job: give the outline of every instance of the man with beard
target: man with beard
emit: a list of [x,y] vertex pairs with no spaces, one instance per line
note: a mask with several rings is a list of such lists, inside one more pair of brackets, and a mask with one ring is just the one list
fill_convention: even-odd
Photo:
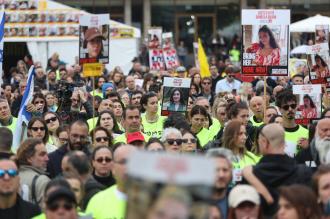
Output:
[[233,156],[232,152],[230,150],[223,148],[218,148],[216,149],[212,149],[208,150],[206,156],[213,159],[215,163],[216,167],[216,180],[214,186],[214,190],[212,195],[212,199],[216,202],[218,207],[220,208],[222,215],[223,218],[227,218],[228,208],[229,208],[228,203],[229,185],[232,180],[232,164],[231,160]]
[[295,119],[296,112],[297,106],[297,101],[296,97],[291,90],[285,90],[277,94],[276,100],[276,104],[279,108],[283,119],[283,126],[285,130],[285,138],[286,144],[285,151],[289,156],[294,157],[298,151],[299,147],[303,147],[305,143],[302,143],[308,139],[308,130],[300,125],[296,124]]
[[297,154],[296,159],[298,163],[303,163],[312,168],[315,170],[321,164],[328,163],[327,157],[329,153],[330,149],[330,120],[329,118],[325,118],[318,121],[316,128],[315,136],[311,142],[308,148],[305,149],[301,151]]
[[255,96],[251,98],[250,103],[250,108],[253,113],[253,116],[249,118],[252,123],[252,125],[258,127],[262,125],[263,124],[264,114],[264,107],[263,102],[264,102],[262,97],[260,96]]
[[18,195],[20,187],[20,178],[18,175],[18,170],[17,166],[14,161],[5,159],[0,160],[0,218],[6,218],[11,219],[9,218],[29,219],[41,213],[41,212],[38,206],[31,203],[25,201]]
[[87,145],[89,144],[88,137],[88,124],[82,120],[78,120],[71,123],[69,130],[69,136],[68,143],[65,144],[53,152],[49,154],[49,160],[47,164],[47,171],[50,175],[51,178],[53,178],[59,174],[62,173],[61,167],[61,163],[64,156],[70,151],[80,150],[84,152],[88,155],[90,154]]

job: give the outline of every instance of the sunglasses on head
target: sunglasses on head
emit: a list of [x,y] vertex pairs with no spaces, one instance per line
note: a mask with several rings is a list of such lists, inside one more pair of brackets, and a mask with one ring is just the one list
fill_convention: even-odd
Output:
[[105,141],[109,141],[109,138],[107,137],[98,137],[94,139],[97,141],[95,142],[101,142],[102,140]]
[[189,143],[187,142],[191,143],[195,143],[198,141],[194,138],[190,138],[192,139],[182,139],[183,144],[184,143]]
[[107,157],[100,157],[95,160],[99,163],[103,163],[105,161],[107,163],[109,163],[113,160],[111,158]]
[[61,205],[60,203],[56,202],[52,203],[51,203],[46,207],[51,211],[56,211],[61,208],[66,209],[64,210],[69,211],[73,209],[74,208],[74,204],[73,203],[65,202],[65,203]]
[[43,131],[46,129],[43,127],[32,127],[30,128],[34,131],[39,131],[37,130]]
[[6,170],[0,169],[0,178],[2,178],[6,175],[4,174],[8,174],[8,176],[12,178],[17,176],[18,174],[18,170],[14,169],[10,169]]
[[298,104],[292,104],[288,105],[284,105],[281,107],[285,110],[289,110],[290,106],[292,109],[296,109],[297,105]]
[[45,120],[47,124],[52,123],[50,122],[55,122],[57,119],[57,117],[53,117]]
[[173,145],[175,142],[177,145],[181,145],[183,141],[181,140],[183,139],[167,139],[166,141],[169,145]]

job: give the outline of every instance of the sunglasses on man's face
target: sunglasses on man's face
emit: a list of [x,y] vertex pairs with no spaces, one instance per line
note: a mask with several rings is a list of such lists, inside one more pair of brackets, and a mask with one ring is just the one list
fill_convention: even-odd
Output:
[[177,145],[182,145],[182,141],[183,143],[182,139],[167,139],[166,142],[170,145],[174,145],[175,142]]
[[113,160],[111,158],[107,157],[100,157],[95,160],[99,163],[107,162],[105,163],[109,163]]
[[287,109],[288,111],[291,106],[291,109],[296,109],[297,105],[298,104],[292,104],[288,105],[283,105],[281,108],[287,111]]
[[59,202],[55,202],[50,204],[47,206],[47,210],[48,208],[49,210],[54,212],[55,211],[59,210],[61,208],[67,211],[69,211],[73,209],[74,208],[74,204],[69,202],[65,202],[65,203],[61,205]]
[[10,169],[6,170],[0,169],[0,178],[2,178],[6,175],[4,174],[8,174],[9,177],[12,178],[17,176],[18,174],[18,170],[14,169]]

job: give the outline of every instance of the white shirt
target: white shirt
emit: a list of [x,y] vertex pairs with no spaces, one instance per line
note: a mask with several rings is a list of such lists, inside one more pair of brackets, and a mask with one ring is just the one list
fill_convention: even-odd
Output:
[[236,89],[238,91],[241,85],[241,82],[235,79],[231,82],[227,82],[229,81],[225,78],[221,80],[220,80],[217,82],[215,91],[217,95],[220,92],[232,92],[233,89]]

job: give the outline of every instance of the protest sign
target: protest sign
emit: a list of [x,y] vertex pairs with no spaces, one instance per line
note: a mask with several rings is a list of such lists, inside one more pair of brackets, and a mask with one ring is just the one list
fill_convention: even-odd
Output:
[[176,51],[174,48],[167,48],[169,49],[164,49],[163,52],[165,64],[167,69],[175,69],[178,65],[179,67],[179,63]]
[[215,179],[215,166],[212,160],[200,156],[184,155],[179,155],[138,151],[131,155],[128,162],[128,180],[127,187],[128,201],[126,219],[147,219],[160,218],[159,215],[161,215],[165,218],[184,218],[197,219],[208,218],[208,200],[211,195],[211,189]]
[[158,27],[156,28],[152,28],[148,29],[148,45],[149,49],[161,49],[162,43],[162,28],[158,28]]
[[242,12],[242,34],[243,38],[242,55],[242,74],[252,76],[288,76],[289,33],[290,15],[290,10],[252,10],[244,9]]
[[316,25],[315,28],[315,42],[316,44],[327,43],[329,42],[329,25]]
[[150,49],[149,52],[149,61],[150,69],[151,71],[156,70],[164,70],[165,68],[163,54],[163,50],[161,49]]
[[109,14],[103,14],[99,15],[84,15],[80,16],[79,21],[79,64],[88,63],[95,63],[99,62],[104,64],[109,63],[109,33],[110,35],[109,26]]
[[303,75],[306,76],[309,74],[309,69],[308,64],[306,59],[304,59],[290,58],[289,63],[289,70],[290,76],[291,78],[297,74]]
[[170,49],[174,48],[173,33],[171,32],[165,32],[167,33],[163,33],[162,36],[162,47],[164,50],[169,49]]
[[169,77],[165,77],[163,81],[163,93],[162,108],[161,115],[169,115],[171,111],[172,112],[185,112],[187,111],[187,107],[189,95],[190,85],[191,87],[191,79],[189,78],[181,78]]
[[307,59],[310,70],[310,75],[309,75],[311,83],[316,84],[324,84],[325,82],[325,78],[330,76],[329,65],[329,48],[328,43],[321,43],[323,44],[319,44],[313,45],[308,47],[306,53],[308,54]]
[[83,64],[83,77],[90,77],[101,76],[103,72],[102,73],[103,69],[103,65],[100,63],[87,63]]

